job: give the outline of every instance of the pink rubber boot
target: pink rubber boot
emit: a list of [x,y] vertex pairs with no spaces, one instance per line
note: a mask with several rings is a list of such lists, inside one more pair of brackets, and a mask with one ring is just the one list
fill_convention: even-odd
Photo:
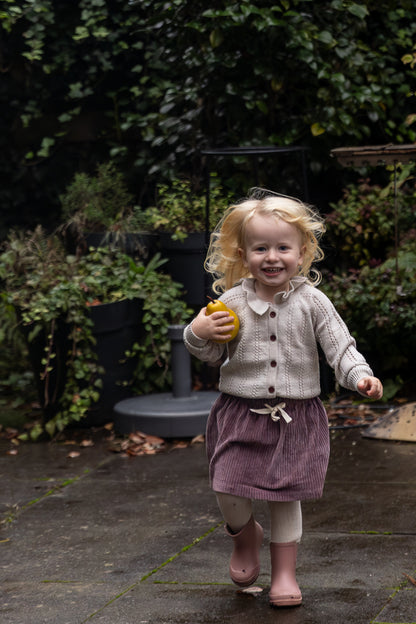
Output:
[[269,597],[270,605],[278,607],[295,606],[300,605],[302,601],[302,595],[296,580],[296,568],[297,546],[296,542],[288,543],[270,543],[271,563],[271,587]]
[[254,583],[260,572],[259,551],[263,538],[263,529],[251,516],[246,525],[237,533],[233,534],[227,525],[225,528],[226,533],[234,540],[234,547],[230,562],[229,569],[230,576],[234,583],[242,587],[247,587]]

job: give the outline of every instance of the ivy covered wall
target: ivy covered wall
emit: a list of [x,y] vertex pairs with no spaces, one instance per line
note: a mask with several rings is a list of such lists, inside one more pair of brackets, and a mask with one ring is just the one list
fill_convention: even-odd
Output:
[[[0,174],[0,201],[2,230],[16,223],[30,225],[42,221],[49,226],[59,219],[59,195],[77,171],[92,171],[98,163],[112,158],[126,175],[130,189],[140,204],[148,201],[155,183],[183,174],[198,180],[202,174],[201,147],[251,144],[302,145],[310,147],[310,173],[314,194],[341,191],[343,174],[329,158],[330,149],[337,146],[414,142],[415,72],[412,64],[416,17],[412,0],[333,0],[322,4],[311,0],[213,0],[208,4],[201,0],[3,0],[0,9]],[[219,171],[228,186],[241,184],[232,162]],[[284,176],[276,176],[274,187],[279,187]]]

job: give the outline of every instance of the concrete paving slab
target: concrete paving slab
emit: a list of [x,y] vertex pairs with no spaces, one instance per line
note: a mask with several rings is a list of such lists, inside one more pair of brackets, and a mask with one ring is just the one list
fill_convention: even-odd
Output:
[[118,588],[117,584],[102,584],[91,581],[87,582],[48,583],[40,581],[24,582],[11,582],[2,580],[0,594],[0,621],[4,624],[75,624],[87,620],[91,613],[99,609],[104,604],[112,600]]
[[328,484],[325,489],[324,498],[320,501],[303,504],[305,530],[320,530],[323,522],[329,531],[333,530],[346,532],[414,534],[416,522],[415,517],[415,486],[401,483],[397,484],[390,482],[376,484],[372,483],[346,483]]
[[69,460],[67,448],[47,443],[23,446],[16,457],[6,456],[7,443],[0,440],[0,520],[15,512],[14,522],[0,524],[0,623],[5,624],[79,624],[99,622],[106,624],[193,624],[218,622],[300,624],[416,624],[415,588],[406,575],[414,578],[416,571],[416,539],[415,520],[416,498],[416,451],[415,444],[363,439],[357,429],[334,434],[330,466],[323,499],[304,503],[304,535],[299,552],[298,575],[305,603],[296,609],[271,609],[267,603],[270,569],[268,550],[269,523],[266,503],[255,503],[256,516],[264,526],[266,538],[261,553],[262,571],[256,584],[262,591],[255,595],[241,593],[228,579],[229,545],[213,495],[208,486],[208,474],[203,445],[142,457],[127,458],[107,452],[105,442],[82,450],[80,458]]
[[[74,480],[80,479],[103,463],[110,460],[109,453],[103,453],[102,444],[81,450],[79,445],[71,445],[51,443],[23,444],[19,446],[17,456],[6,455],[11,445],[4,440],[0,440],[0,517],[14,508],[19,509],[46,495],[52,490],[64,486]],[[73,450],[79,451],[80,455],[74,460],[67,456]]]
[[394,592],[386,605],[374,620],[374,624],[388,624],[391,622],[399,622],[405,624],[415,624],[416,620],[416,588],[412,587],[405,587]]
[[[191,453],[182,454],[183,462],[166,455],[147,457],[143,463],[112,455],[110,464],[101,464],[94,472],[50,495],[18,516],[3,547],[2,568],[12,568],[16,577],[25,580],[31,580],[33,572],[27,568],[26,551],[35,549],[36,557],[34,564],[37,573],[42,569],[43,580],[60,582],[73,581],[84,581],[90,578],[102,580],[103,576],[112,572],[141,577],[167,559],[219,521],[219,516],[212,493],[201,484],[199,472],[194,460],[191,471],[188,463],[196,455]],[[198,496],[198,490],[208,503],[198,505],[197,514],[194,505],[184,505],[183,500],[191,495]],[[201,466],[206,461],[200,449],[197,453]],[[64,570],[72,572],[65,576]]]
[[135,587],[128,593],[96,615],[93,620],[105,624],[120,622],[124,624],[208,624],[233,622],[240,624],[276,624],[339,624],[343,623],[360,624],[371,621],[372,615],[378,608],[379,603],[386,600],[386,593],[380,590],[369,596],[363,589],[337,588],[326,589],[324,597],[321,590],[303,589],[304,604],[296,608],[273,609],[269,606],[267,591],[254,596],[243,594],[231,586],[211,586],[162,584],[148,583]]

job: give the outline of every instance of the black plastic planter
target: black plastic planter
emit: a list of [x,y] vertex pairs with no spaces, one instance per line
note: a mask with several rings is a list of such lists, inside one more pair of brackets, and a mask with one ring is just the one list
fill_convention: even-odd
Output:
[[131,394],[130,386],[137,363],[137,357],[126,357],[125,353],[142,337],[143,331],[141,322],[142,312],[142,299],[134,299],[94,306],[90,308],[91,317],[94,323],[93,334],[97,341],[95,348],[98,358],[98,364],[104,368],[105,372],[102,378],[103,386],[98,403],[92,407],[83,423],[88,426],[95,425],[101,425],[112,419],[113,407],[117,402]]
[[[98,363],[105,371],[102,377],[103,385],[98,402],[92,406],[86,418],[78,423],[82,426],[100,426],[112,419],[113,407],[116,403],[131,394],[130,386],[137,363],[137,358],[127,358],[125,354],[143,335],[142,322],[142,299],[132,299],[90,307],[89,312],[94,323],[93,334],[96,340],[95,350],[98,358]],[[54,417],[60,408],[60,399],[64,390],[67,377],[67,360],[71,345],[69,338],[70,328],[61,320],[56,325],[53,339],[56,355],[53,360],[53,368],[48,377],[47,383],[40,377],[45,369],[41,359],[45,357],[45,346],[47,342],[46,331],[39,332],[35,338],[28,343],[29,356],[35,375],[40,404],[43,410],[45,422]],[[31,330],[29,326],[21,326],[27,340]]]
[[204,263],[207,249],[205,233],[194,232],[189,234],[184,241],[173,240],[169,233],[160,233],[160,247],[161,255],[168,260],[163,269],[172,276],[174,281],[181,283],[185,289],[184,299],[189,305],[196,306],[202,306],[207,304],[207,295],[212,295],[211,290],[212,282],[210,277],[206,272],[204,268]]

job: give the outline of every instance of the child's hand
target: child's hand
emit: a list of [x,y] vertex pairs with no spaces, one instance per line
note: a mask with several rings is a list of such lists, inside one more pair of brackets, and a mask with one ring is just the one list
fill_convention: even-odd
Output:
[[196,318],[192,321],[192,330],[197,337],[206,340],[223,340],[231,337],[231,331],[234,329],[233,318],[227,311],[221,311],[215,312],[209,315],[206,315],[206,306],[200,310],[200,311]]
[[363,394],[365,394],[369,397],[377,400],[382,398],[383,394],[383,388],[382,384],[378,378],[374,377],[365,377],[358,382],[358,390]]

